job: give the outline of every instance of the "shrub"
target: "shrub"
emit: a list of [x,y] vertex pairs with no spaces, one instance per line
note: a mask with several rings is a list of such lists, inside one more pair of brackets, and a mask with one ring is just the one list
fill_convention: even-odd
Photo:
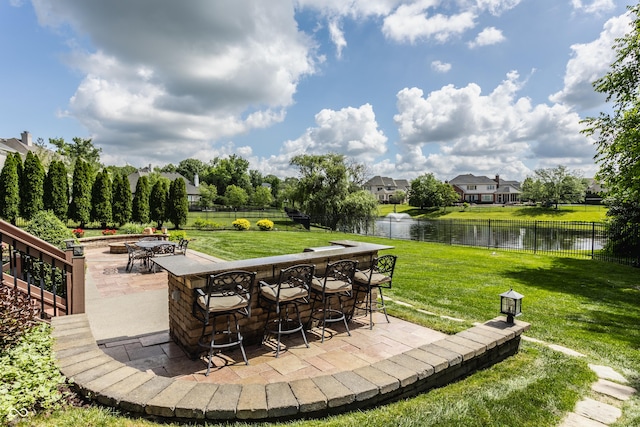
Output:
[[102,231],[102,235],[114,235],[118,232],[117,231],[116,229],[110,229],[108,228]]
[[0,425],[5,425],[19,417],[32,414],[37,411],[50,411],[61,408],[69,394],[60,391],[65,382],[65,378],[60,374],[51,349],[53,341],[50,334],[50,327],[43,323],[29,329],[13,347],[7,351],[0,354]]
[[273,221],[266,219],[261,219],[263,220],[259,220],[256,224],[259,228],[260,230],[265,231],[269,231],[273,229],[274,225]]
[[4,286],[0,286],[0,354],[4,352],[14,345],[26,331],[34,326],[37,322],[37,318],[39,311],[28,296],[16,289]]
[[176,231],[171,231],[169,234],[169,240],[172,241],[179,241],[182,239],[186,239],[186,231],[182,230],[174,230]]
[[201,230],[210,230],[223,228],[223,225],[212,220],[202,219],[204,218],[200,218],[196,220],[195,220],[193,224],[196,229]]
[[82,238],[84,235],[84,230],[81,228],[77,228],[72,231],[73,235],[77,238]]
[[34,215],[25,228],[27,232],[61,249],[66,248],[65,240],[74,238],[72,231],[68,229],[64,223],[51,211],[40,211]]
[[232,224],[235,229],[240,231],[247,230],[250,228],[250,222],[246,219],[242,218],[240,219],[236,219],[236,220],[232,222]]

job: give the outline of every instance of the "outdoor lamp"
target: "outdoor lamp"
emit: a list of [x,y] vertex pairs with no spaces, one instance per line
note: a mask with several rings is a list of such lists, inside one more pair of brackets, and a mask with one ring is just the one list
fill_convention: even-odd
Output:
[[73,248],[73,256],[84,256],[84,246],[80,245],[74,245]]
[[501,300],[501,313],[507,315],[507,323],[514,323],[514,317],[521,315],[521,307],[522,299],[524,296],[510,289],[509,291],[504,293],[500,294]]

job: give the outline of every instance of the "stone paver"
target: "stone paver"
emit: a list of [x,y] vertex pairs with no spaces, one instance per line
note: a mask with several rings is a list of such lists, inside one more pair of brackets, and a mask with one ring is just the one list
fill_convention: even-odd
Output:
[[636,393],[635,389],[629,386],[623,385],[604,379],[599,379],[596,383],[592,385],[592,390],[602,394],[607,395],[621,401],[625,401],[629,399],[632,395]]
[[610,424],[616,421],[621,415],[621,410],[615,406],[594,400],[595,399],[586,398],[577,403],[575,411],[577,414],[602,423],[605,424]]
[[621,383],[628,383],[627,379],[623,376],[610,367],[599,365],[589,364],[588,366],[597,374],[599,378],[606,379],[613,381]]

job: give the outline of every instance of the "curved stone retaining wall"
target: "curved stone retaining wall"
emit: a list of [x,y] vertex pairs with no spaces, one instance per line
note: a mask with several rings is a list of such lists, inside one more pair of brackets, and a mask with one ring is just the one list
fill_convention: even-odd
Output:
[[177,380],[139,371],[113,359],[99,350],[91,332],[87,316],[80,314],[53,318],[54,350],[61,372],[74,382],[80,393],[105,405],[136,413],[188,420],[219,420],[242,419],[251,420],[284,419],[320,416],[374,406],[442,386],[466,376],[477,370],[491,366],[518,351],[521,334],[529,328],[529,324],[517,321],[508,325],[503,318],[497,318],[441,340],[358,369],[313,378],[267,384],[222,384],[200,383]]

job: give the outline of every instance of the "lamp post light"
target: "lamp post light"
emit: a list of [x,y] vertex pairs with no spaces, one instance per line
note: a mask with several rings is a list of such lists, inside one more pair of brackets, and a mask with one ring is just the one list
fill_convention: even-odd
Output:
[[521,309],[522,300],[524,296],[510,289],[509,291],[504,293],[500,294],[501,300],[501,313],[507,315],[507,323],[514,324],[514,318],[522,314]]

